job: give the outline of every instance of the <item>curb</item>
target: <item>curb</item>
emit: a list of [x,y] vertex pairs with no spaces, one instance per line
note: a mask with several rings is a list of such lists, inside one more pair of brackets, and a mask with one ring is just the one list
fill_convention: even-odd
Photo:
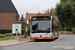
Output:
[[27,40],[29,41],[26,41],[16,44],[9,45],[1,46],[0,47],[5,47],[14,46],[27,43],[31,41],[32,40]]
[[75,34],[59,34],[62,35],[71,35],[75,36]]

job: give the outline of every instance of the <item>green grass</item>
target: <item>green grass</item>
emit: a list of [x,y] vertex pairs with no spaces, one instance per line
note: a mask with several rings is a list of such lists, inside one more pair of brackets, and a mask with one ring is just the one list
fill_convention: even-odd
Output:
[[31,37],[29,35],[26,37]]
[[0,42],[1,41],[12,39],[12,36],[8,36],[6,37],[0,38]]
[[[6,37],[0,38],[0,42],[1,41],[12,39],[12,36],[8,36]],[[31,36],[26,36],[29,37]]]

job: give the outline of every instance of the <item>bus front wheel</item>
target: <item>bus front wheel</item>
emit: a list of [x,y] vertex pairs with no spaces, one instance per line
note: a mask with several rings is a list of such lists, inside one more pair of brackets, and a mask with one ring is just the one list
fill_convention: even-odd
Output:
[[53,35],[53,37],[52,41],[54,41],[55,37],[55,35]]

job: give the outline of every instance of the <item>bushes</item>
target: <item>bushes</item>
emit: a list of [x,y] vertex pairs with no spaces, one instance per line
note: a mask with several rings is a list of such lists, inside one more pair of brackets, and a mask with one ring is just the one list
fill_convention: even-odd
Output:
[[6,33],[3,35],[7,36],[11,36],[11,33]]
[[72,28],[70,27],[66,27],[66,31],[72,31]]
[[[66,31],[72,31],[72,28],[70,27],[66,27]],[[60,31],[65,31],[65,28],[59,28]]]
[[5,37],[5,35],[1,34],[0,33],[0,38]]
[[0,34],[0,38],[8,36],[11,36],[11,33],[7,33],[3,34]]
[[1,29],[0,32],[0,38],[8,36],[11,36],[11,30],[9,30]]
[[74,34],[75,32],[75,28],[74,27],[72,31],[73,31]]
[[[66,26],[66,31],[73,31],[71,32],[75,33],[75,28],[67,27]],[[65,28],[61,28],[58,30],[62,31],[65,31]]]
[[59,31],[64,31],[64,28],[59,28]]
[[11,33],[11,30],[9,30],[1,29],[0,32],[0,34]]
[[53,29],[53,31],[58,31],[60,29]]

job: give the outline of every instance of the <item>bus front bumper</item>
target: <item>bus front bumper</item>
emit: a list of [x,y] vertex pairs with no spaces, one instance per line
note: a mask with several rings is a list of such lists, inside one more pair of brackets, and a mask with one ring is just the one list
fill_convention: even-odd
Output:
[[30,37],[30,39],[53,39],[53,36],[49,37],[48,36],[44,37]]

